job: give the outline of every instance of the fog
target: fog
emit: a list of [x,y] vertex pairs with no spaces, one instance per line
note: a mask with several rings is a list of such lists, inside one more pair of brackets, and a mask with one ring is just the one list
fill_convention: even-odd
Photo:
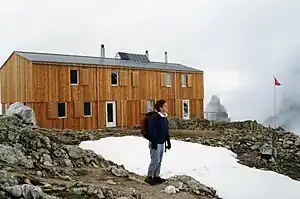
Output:
[[[300,135],[300,89],[298,88],[300,84],[300,59],[299,54],[293,59],[293,63],[289,64],[295,67],[288,70],[282,75],[284,80],[285,85],[282,92],[280,104],[276,104],[276,126],[281,126],[287,130],[291,131],[295,131],[296,133]],[[266,119],[265,123],[274,126],[274,122],[273,118],[273,114],[271,117]],[[277,94],[275,99],[278,98]],[[276,87],[275,94],[277,90]]]

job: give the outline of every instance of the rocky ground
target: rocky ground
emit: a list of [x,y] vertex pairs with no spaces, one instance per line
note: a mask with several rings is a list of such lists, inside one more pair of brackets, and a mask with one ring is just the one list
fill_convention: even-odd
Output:
[[[248,166],[267,170],[271,170],[288,176],[293,179],[300,180],[300,137],[291,132],[286,132],[281,128],[276,129],[268,128],[254,121],[234,122],[229,123],[221,122],[212,122],[205,120],[183,120],[176,118],[170,119],[170,127],[173,129],[188,129],[198,131],[200,134],[204,132],[214,132],[214,136],[198,136],[195,132],[191,135],[190,133],[180,137],[176,136],[175,139],[179,139],[191,142],[201,143],[207,145],[224,147],[229,149],[236,153],[240,163]],[[272,144],[272,139],[274,136],[276,143],[275,157],[271,157],[273,149]]]
[[[36,128],[23,124],[21,120],[13,117],[0,117],[0,198],[31,198],[38,199],[71,198],[75,199],[86,198],[131,199],[163,199],[171,198],[178,199],[207,199],[218,198],[214,190],[203,185],[188,176],[175,176],[167,180],[167,182],[158,186],[149,186],[143,182],[143,177],[129,172],[123,167],[105,159],[91,151],[81,149],[77,145],[84,140],[94,140],[109,136],[139,135],[139,131],[135,128],[123,130],[78,131]],[[248,166],[274,171],[289,176],[294,179],[300,180],[300,138],[292,133],[278,130],[275,135],[277,145],[276,157],[272,159],[272,149],[272,137],[275,131],[252,121],[226,123],[218,122],[211,122],[204,120],[182,120],[178,118],[170,118],[170,124],[172,139],[176,139],[209,145],[225,147],[236,153],[240,162]]]
[[[199,143],[211,146],[224,147],[236,153],[240,163],[248,166],[267,170],[271,170],[288,176],[293,179],[300,180],[300,137],[291,132],[286,132],[280,128],[276,129],[268,128],[254,121],[232,122],[228,123],[224,122],[212,122],[205,120],[196,119],[192,120],[184,120],[177,118],[169,118],[172,139],[183,140],[183,141]],[[67,144],[78,144],[82,141],[89,140],[96,140],[103,137],[112,136],[139,135],[138,127],[133,127],[132,129],[122,130],[85,131],[79,131],[74,133],[73,131],[63,131],[55,133],[49,131],[49,136],[51,135],[59,142]],[[276,155],[273,159],[272,155],[272,138],[275,132],[276,148]]]
[[165,199],[169,198],[180,199],[219,199],[214,190],[205,186],[188,176],[175,176],[167,180],[166,183],[156,186],[150,186],[143,182],[144,177],[136,175],[127,171],[122,165],[118,165],[104,159],[100,156],[91,151],[81,149],[77,145],[81,140],[98,139],[106,136],[110,136],[110,132],[96,131],[92,132],[84,131],[62,131],[51,129],[42,129],[23,124],[21,120],[13,117],[0,117],[0,198],[45,199],[67,198],[72,199],[88,198],[111,199]]

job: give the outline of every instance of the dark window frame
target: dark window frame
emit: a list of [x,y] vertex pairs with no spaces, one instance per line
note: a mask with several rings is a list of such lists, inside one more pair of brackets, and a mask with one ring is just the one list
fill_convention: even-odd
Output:
[[[92,103],[90,102],[84,102],[84,107],[83,105],[84,113],[84,117],[91,117],[92,115]],[[86,114],[86,109],[87,111],[86,107],[86,104],[89,104],[89,114]]]
[[[70,82],[70,85],[79,85],[79,70],[75,69],[71,69],[70,72],[70,80],[69,78]],[[72,75],[75,74],[74,72],[76,71],[76,81],[77,82],[73,82],[75,79]]]
[[[119,84],[119,73],[117,71],[113,71],[112,73],[111,71],[111,85],[114,86],[118,86]],[[115,73],[116,75],[116,80],[115,78],[116,82],[112,82],[114,81],[113,76]]]
[[[67,106],[65,102],[58,102],[57,105],[57,110],[58,112],[57,111],[58,118],[67,118]],[[61,111],[60,109],[61,107],[59,106],[63,104],[64,106],[64,111],[61,112],[64,112],[64,116],[60,116],[61,114],[60,115]]]

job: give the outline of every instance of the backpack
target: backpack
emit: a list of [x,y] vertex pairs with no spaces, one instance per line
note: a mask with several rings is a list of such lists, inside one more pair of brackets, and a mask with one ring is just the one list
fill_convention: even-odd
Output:
[[149,140],[148,134],[147,129],[148,131],[148,119],[153,116],[157,114],[157,112],[153,111],[146,113],[142,120],[141,121],[140,125],[141,129],[141,133],[144,138],[148,140]]

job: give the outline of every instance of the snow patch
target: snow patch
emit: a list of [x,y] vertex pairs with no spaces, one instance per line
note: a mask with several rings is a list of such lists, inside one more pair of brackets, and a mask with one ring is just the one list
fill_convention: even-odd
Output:
[[[175,175],[189,175],[207,186],[213,187],[219,196],[225,199],[280,199],[284,198],[291,199],[299,199],[300,193],[300,182],[283,175],[270,171],[265,171],[248,167],[237,163],[236,154],[226,148],[218,147],[212,147],[195,143],[190,143],[182,141],[172,140],[172,149],[164,154],[161,173],[162,177],[168,178]],[[94,141],[85,141],[80,144],[80,148],[92,150],[107,159],[119,164],[123,164],[127,170],[142,175],[146,175],[150,158],[148,146],[148,141],[141,137],[129,136],[123,137],[109,137]]]

